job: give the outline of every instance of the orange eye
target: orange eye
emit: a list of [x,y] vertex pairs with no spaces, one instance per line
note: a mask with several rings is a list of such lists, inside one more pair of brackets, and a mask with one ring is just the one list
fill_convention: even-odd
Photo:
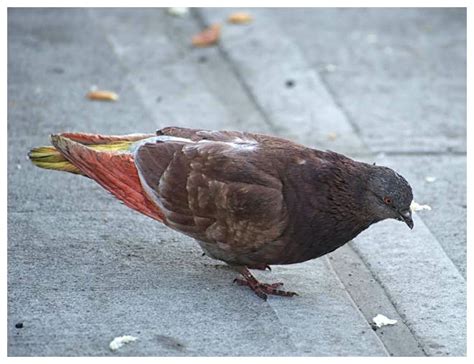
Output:
[[386,196],[385,198],[384,196],[384,203],[388,205],[391,205],[392,203],[392,199],[390,197]]

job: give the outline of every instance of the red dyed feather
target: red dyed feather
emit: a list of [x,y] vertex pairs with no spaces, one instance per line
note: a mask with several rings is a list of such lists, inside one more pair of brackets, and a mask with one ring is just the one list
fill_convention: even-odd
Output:
[[[60,135],[55,135],[51,137],[53,145],[72,163],[90,178],[94,180],[129,207],[154,219],[159,221],[163,221],[163,214],[159,209],[147,196],[141,184],[132,154],[128,153],[116,153],[112,152],[96,151],[85,146],[66,137],[67,133]],[[79,134],[73,134],[74,140],[88,140],[90,143],[98,141],[98,136]]]

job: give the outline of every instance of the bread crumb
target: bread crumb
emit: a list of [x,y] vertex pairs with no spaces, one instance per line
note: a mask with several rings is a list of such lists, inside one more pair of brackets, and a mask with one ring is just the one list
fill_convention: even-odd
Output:
[[174,16],[181,17],[185,16],[189,12],[189,8],[187,7],[171,7],[167,9],[167,10],[169,14]]
[[105,90],[93,90],[95,91],[90,91],[87,95],[87,96],[90,100],[103,101],[117,101],[119,97],[116,93],[111,91]]
[[110,350],[115,351],[121,347],[125,344],[136,341],[137,339],[136,337],[128,335],[124,335],[124,336],[117,337],[112,340],[109,345]]
[[373,323],[379,328],[383,326],[389,325],[393,325],[397,323],[397,320],[390,319],[385,316],[381,314],[376,314],[378,315],[373,318]]
[[366,37],[367,43],[372,44],[374,44],[378,42],[378,38],[377,34],[373,33],[368,33]]
[[330,141],[332,141],[336,140],[337,136],[338,136],[337,133],[333,132],[332,132],[327,135],[327,136]]
[[411,211],[417,211],[428,210],[428,211],[432,210],[431,206],[425,204],[423,205],[416,203],[418,202],[412,201],[411,205],[410,206]]
[[330,73],[334,72],[337,69],[336,65],[330,63],[325,65],[325,70]]
[[247,13],[243,12],[238,12],[230,15],[227,20],[229,23],[236,24],[245,24],[250,22],[253,20],[251,15]]

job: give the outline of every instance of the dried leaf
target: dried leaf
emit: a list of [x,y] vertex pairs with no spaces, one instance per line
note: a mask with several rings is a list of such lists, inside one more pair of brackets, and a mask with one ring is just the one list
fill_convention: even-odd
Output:
[[87,95],[87,96],[90,100],[105,101],[117,101],[119,97],[115,92],[104,90],[93,90],[95,91],[90,91]]
[[227,20],[229,23],[236,24],[245,24],[251,22],[253,19],[251,15],[247,13],[243,12],[237,12],[230,15]]
[[209,27],[200,33],[197,34],[192,37],[192,44],[197,47],[205,47],[213,45],[219,40],[221,25],[219,24],[214,24]]

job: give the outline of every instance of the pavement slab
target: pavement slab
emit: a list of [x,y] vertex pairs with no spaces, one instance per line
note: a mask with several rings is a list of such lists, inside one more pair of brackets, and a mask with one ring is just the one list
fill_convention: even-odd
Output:
[[421,204],[428,204],[433,210],[419,212],[420,217],[439,242],[446,253],[456,266],[462,276],[466,278],[467,223],[466,176],[466,155],[460,155],[446,154],[448,155],[410,156],[378,156],[375,161],[382,165],[389,163],[391,167],[398,171],[410,181],[414,191],[414,200]]
[[[233,285],[234,272],[201,255],[201,250],[194,241],[131,211],[122,212],[100,212],[10,213],[9,236],[22,236],[9,246],[10,258],[9,274],[10,332],[9,350],[11,355],[110,355],[107,343],[116,336],[128,334],[140,337],[140,344],[127,346],[126,355],[276,355],[387,355],[384,347],[358,312],[324,260],[316,260],[292,267],[277,267],[271,272],[257,274],[264,280],[282,280],[288,288],[298,291],[302,295],[292,300],[271,297],[266,303],[254,295],[246,288]],[[179,354],[174,350],[168,351],[153,343],[160,334],[182,344]],[[24,327],[18,330],[13,324],[22,322]]]
[[[306,61],[297,45],[281,30],[271,16],[266,16],[260,8],[251,11],[259,21],[246,27],[230,26],[224,27],[220,46],[223,52],[239,71],[239,76],[246,85],[251,94],[273,126],[273,132],[291,139],[296,139],[304,144],[324,149],[331,147],[349,155],[363,148],[361,141],[354,133],[354,129],[337,107],[327,89],[322,82],[318,74]],[[224,21],[229,14],[229,10],[224,8],[203,9],[200,13],[205,25]]]
[[396,235],[392,233],[400,223],[395,221],[388,221],[382,224],[376,224],[355,238],[353,246],[384,288],[400,315],[417,337],[425,351],[432,356],[460,356],[466,354],[466,282],[456,267],[416,213],[414,219],[417,232],[412,234],[408,231],[397,231]]
[[[374,8],[356,9],[330,8],[311,11],[295,8],[291,9],[263,9],[262,17],[277,18],[282,29],[298,45],[308,60],[319,72],[326,85],[348,117],[357,127],[361,137],[373,152],[466,152],[466,12],[464,8],[396,9],[382,9]],[[318,30],[307,36],[307,31],[314,27]]]
[[99,32],[102,28],[113,51],[128,71],[128,77],[140,95],[140,99],[152,116],[154,126],[162,127],[170,125],[191,126],[195,128],[228,129],[253,130],[258,131],[263,129],[254,126],[258,120],[237,118],[237,114],[231,113],[210,88],[202,73],[202,67],[199,67],[199,55],[191,49],[189,37],[181,42],[175,42],[174,28],[179,29],[181,24],[171,23],[170,16],[162,9],[153,9],[145,12],[138,9],[108,9],[106,10],[90,10],[90,14]]
[[[386,349],[391,356],[423,356],[427,355],[420,342],[413,334],[386,293],[384,288],[374,276],[370,269],[358,255],[352,247],[348,244],[338,249],[334,252],[328,255],[329,262],[332,266],[348,293],[357,305],[364,316],[383,343]],[[396,325],[378,328],[374,325],[373,320],[379,313],[391,319],[398,320]]]

